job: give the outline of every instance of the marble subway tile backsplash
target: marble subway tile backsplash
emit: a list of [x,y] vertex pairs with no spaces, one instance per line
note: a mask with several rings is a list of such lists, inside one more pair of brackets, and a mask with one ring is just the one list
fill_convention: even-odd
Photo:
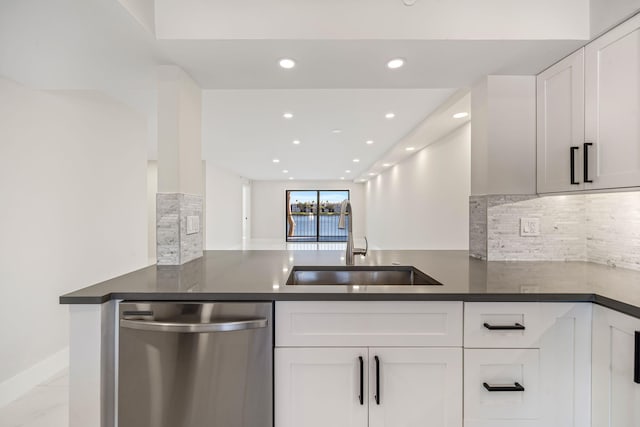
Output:
[[481,259],[487,259],[487,197],[483,196],[471,196],[469,204],[469,216],[470,220],[469,229],[470,237],[469,244],[469,248],[471,256]]
[[[156,197],[156,217],[157,261],[158,265],[181,265],[203,255],[203,198],[199,196],[179,193],[159,193]],[[191,234],[187,234],[187,216],[199,216],[199,232]]]
[[586,241],[588,260],[593,262],[637,270],[640,270],[640,192],[631,192],[629,193],[597,194],[585,196],[585,203],[587,215]]
[[[640,270],[640,192],[551,196],[506,195],[470,196],[470,252],[472,256],[486,260],[587,261]],[[540,235],[524,237],[520,235],[520,218],[540,218]]]
[[[559,260],[566,261],[585,260],[586,254],[586,247],[584,238],[585,222],[584,202],[578,198],[574,198],[563,196],[541,197],[531,196],[491,196],[488,200],[488,207],[487,248],[491,260]],[[520,218],[540,218],[540,236],[520,237]]]

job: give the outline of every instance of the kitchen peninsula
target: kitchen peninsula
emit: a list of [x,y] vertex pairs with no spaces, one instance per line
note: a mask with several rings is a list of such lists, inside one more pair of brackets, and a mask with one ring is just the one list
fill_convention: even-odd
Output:
[[113,300],[152,301],[299,300],[384,300],[495,301],[594,302],[640,318],[640,295],[634,287],[640,282],[640,272],[585,262],[533,262],[523,261],[489,262],[470,258],[467,251],[434,251],[420,250],[398,251],[371,251],[368,256],[357,259],[356,265],[398,265],[413,266],[441,282],[443,286],[361,286],[355,290],[350,286],[289,286],[285,284],[293,266],[332,265],[344,265],[344,251],[205,251],[205,256],[182,266],[150,266],[98,284],[61,296],[61,304],[100,304]]
[[[61,296],[60,302],[71,306],[71,426],[90,425],[113,426],[117,416],[119,301],[138,302],[141,310],[150,302],[198,303],[211,302],[270,302],[274,304],[273,351],[274,368],[273,425],[283,427],[299,425],[302,420],[319,418],[315,424],[343,419],[347,425],[385,425],[380,420],[388,418],[402,424],[405,417],[435,417],[435,425],[444,427],[479,426],[505,421],[514,426],[599,425],[622,411],[633,421],[633,407],[626,404],[628,395],[637,396],[632,366],[639,355],[633,351],[635,330],[640,330],[640,295],[632,289],[640,282],[640,272],[584,262],[487,262],[468,257],[468,251],[371,251],[367,257],[357,257],[356,266],[414,266],[443,285],[340,285],[294,286],[286,284],[294,266],[343,266],[343,251],[206,251],[204,257],[180,266],[152,266]],[[426,396],[430,404],[422,407],[414,396]],[[331,414],[321,408],[339,404]],[[594,398],[608,405],[590,405]],[[351,380],[341,384],[346,371]],[[405,377],[408,368],[416,371]]]

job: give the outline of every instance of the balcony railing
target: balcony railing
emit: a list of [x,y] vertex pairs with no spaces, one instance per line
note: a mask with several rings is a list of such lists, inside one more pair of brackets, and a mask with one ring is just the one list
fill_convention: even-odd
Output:
[[290,221],[287,221],[287,241],[292,242],[343,242],[347,240],[348,221],[350,221],[349,215],[346,216],[346,225],[344,229],[339,229],[338,225],[340,214],[335,212],[321,212],[319,215],[314,212],[302,213],[304,212],[292,212],[290,218],[293,223],[293,233],[291,233],[291,228]]

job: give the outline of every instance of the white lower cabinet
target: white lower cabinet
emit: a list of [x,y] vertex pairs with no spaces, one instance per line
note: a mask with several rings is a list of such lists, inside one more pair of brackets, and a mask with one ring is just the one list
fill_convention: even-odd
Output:
[[464,354],[465,364],[464,380],[465,426],[470,427],[531,425],[541,414],[540,399],[540,381],[541,383],[539,349],[466,349]]
[[[368,379],[368,348],[276,348],[274,356],[275,420],[275,427],[367,427],[368,417],[367,387]],[[362,359],[362,379],[360,373],[360,365]],[[363,388],[361,395],[360,384]]]
[[[591,332],[592,304],[585,303],[464,303],[446,303],[392,302],[387,305],[380,302],[286,302],[276,304],[276,338],[274,360],[275,427],[463,427],[591,427]],[[594,420],[614,418],[617,423],[595,421],[593,427],[640,427],[640,385],[633,384],[628,374],[633,356],[628,350],[632,346],[633,328],[640,330],[639,319],[636,326],[624,325],[625,332],[604,328],[600,331],[605,346],[616,344],[615,350],[602,350],[599,359],[603,366],[613,366],[612,372],[601,369],[601,387],[608,390],[595,402],[593,407],[611,404],[611,410],[594,411]],[[613,361],[605,358],[613,351]]]
[[555,303],[466,303],[465,308],[464,388],[464,427],[590,427],[591,304]]
[[462,350],[458,348],[275,348],[275,427],[424,427],[462,427]]
[[640,342],[636,343],[636,333],[640,331],[640,320],[600,306],[594,306],[593,335],[592,391],[593,403],[593,427],[640,427],[640,378],[634,378],[640,375],[639,371],[636,376],[635,367],[640,361],[640,347]]
[[369,348],[369,427],[462,427],[462,348]]

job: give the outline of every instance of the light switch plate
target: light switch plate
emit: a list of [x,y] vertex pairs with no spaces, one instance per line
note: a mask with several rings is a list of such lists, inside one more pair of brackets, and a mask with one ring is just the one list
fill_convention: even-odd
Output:
[[187,222],[186,233],[187,235],[199,233],[199,216],[187,216]]
[[525,237],[536,236],[540,236],[540,218],[520,218],[520,236]]

